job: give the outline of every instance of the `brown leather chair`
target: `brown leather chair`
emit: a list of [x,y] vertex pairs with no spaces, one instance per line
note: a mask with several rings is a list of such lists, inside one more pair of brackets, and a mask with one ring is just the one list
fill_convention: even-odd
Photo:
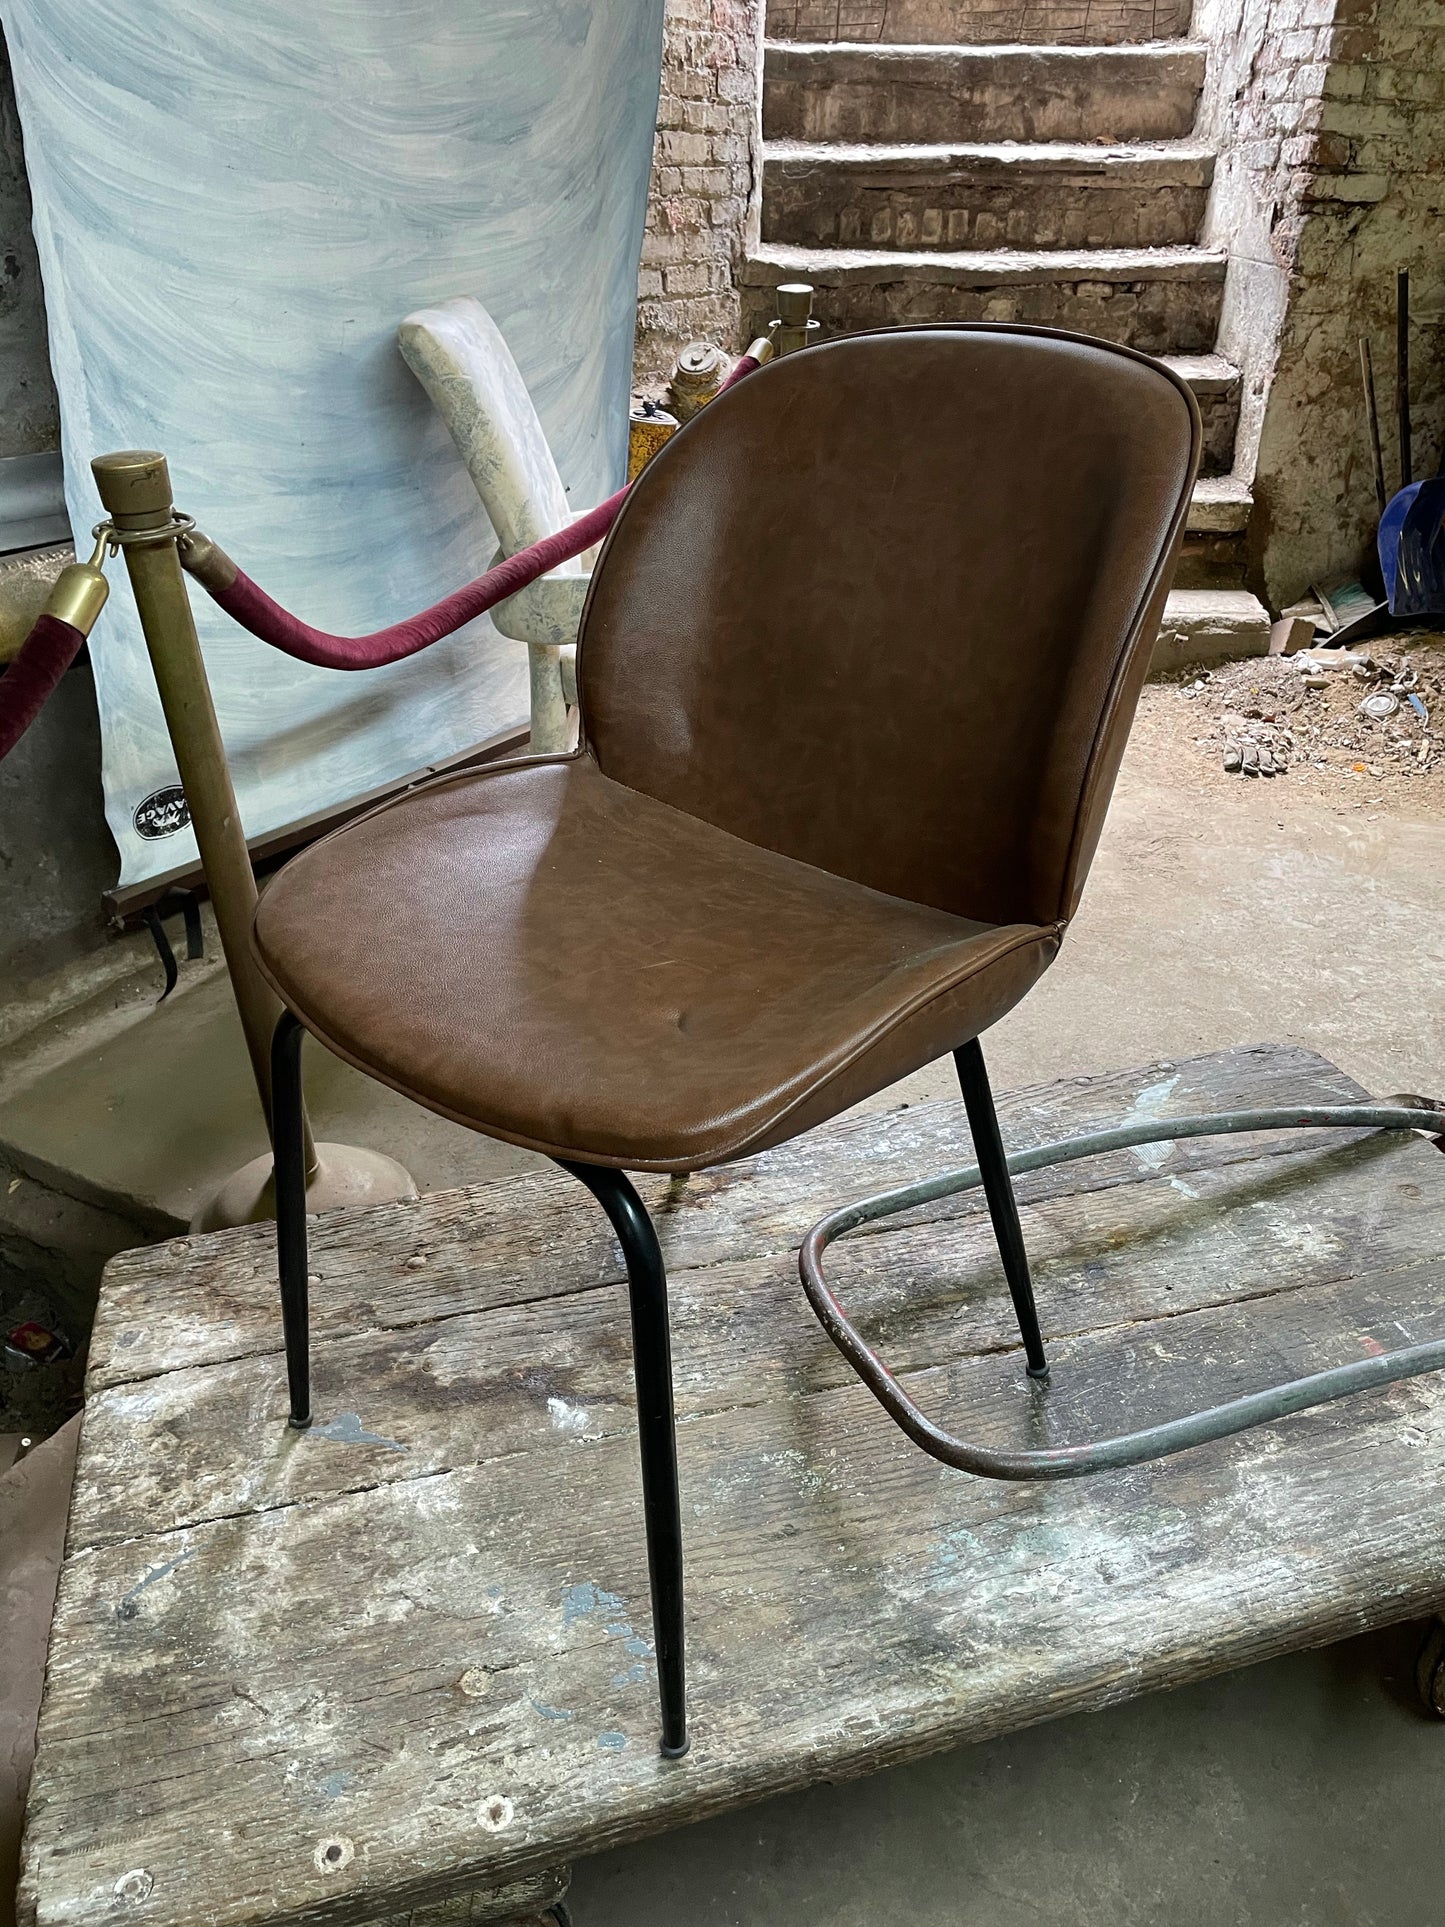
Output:
[[1046,1370],[1022,1241],[978,1037],[1025,994],[1057,952],[1093,855],[1174,568],[1201,442],[1192,395],[1169,369],[1127,349],[1041,329],[984,326],[890,331],[842,339],[770,364],[704,411],[662,451],[632,490],[596,567],[580,638],[581,748],[437,779],[322,840],[283,869],[262,898],[253,935],[261,966],[287,1005],[274,1045],[278,1238],[294,1425],[310,1422],[299,1051],[305,1028],[341,1057],[442,1115],[550,1156],[592,1189],[618,1232],[629,1270],[647,1537],[666,1755],[685,1752],[682,1562],[664,1267],[650,1221],[624,1170],[688,1172],[775,1146],[953,1050],[1031,1372]]

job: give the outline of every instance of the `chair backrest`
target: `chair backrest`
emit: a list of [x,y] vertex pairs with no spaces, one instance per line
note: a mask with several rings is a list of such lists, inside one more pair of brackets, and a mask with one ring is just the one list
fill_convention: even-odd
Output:
[[585,739],[606,774],[750,841],[898,896],[990,922],[1048,922],[1071,915],[1096,844],[1181,542],[1200,446],[1199,412],[1186,386],[1162,365],[1126,349],[1039,329],[982,326],[895,330],[845,338],[773,362],[703,411],[660,452],[631,491],[596,568],[580,635],[579,680]]
[[510,555],[566,527],[571,519],[566,493],[531,397],[502,334],[481,301],[463,295],[407,316],[397,329],[400,349],[453,436],[504,552]]

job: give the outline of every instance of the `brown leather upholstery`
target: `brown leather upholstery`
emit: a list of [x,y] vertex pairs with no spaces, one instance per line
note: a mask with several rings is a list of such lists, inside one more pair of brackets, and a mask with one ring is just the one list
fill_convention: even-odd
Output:
[[[882,895],[755,846],[609,780],[587,756],[520,764],[434,783],[405,804],[384,809],[286,869],[266,896],[257,927],[276,987],[337,1051],[448,1114],[520,1143],[647,1168],[693,1168],[787,1136],[931,1059],[1002,1014],[1035,980],[1055,950],[1055,933],[1028,926],[992,927]],[[388,904],[407,905],[405,921],[393,922]]]
[[628,499],[604,553],[586,612],[578,677],[589,742],[606,773],[746,838],[894,894],[991,921],[1051,922],[1074,911],[1160,618],[1197,461],[1197,414],[1187,389],[1159,364],[1101,343],[1040,331],[981,329],[888,331],[846,339],[767,365],[672,441]]
[[769,365],[675,436],[630,495],[595,572],[580,642],[583,751],[438,780],[329,837],[288,864],[262,898],[254,935],[260,963],[290,1007],[339,1054],[447,1116],[549,1153],[636,1169],[692,1170],[782,1141],[978,1034],[1023,996],[1053,955],[1091,859],[1167,592],[1199,452],[1198,410],[1172,373],[1130,351],[1038,330],[958,327],[851,337]]

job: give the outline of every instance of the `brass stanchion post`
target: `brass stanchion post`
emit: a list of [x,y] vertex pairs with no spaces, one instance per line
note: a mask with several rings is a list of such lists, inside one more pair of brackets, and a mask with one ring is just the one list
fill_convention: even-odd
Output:
[[[249,950],[249,930],[258,894],[173,533],[148,543],[123,543],[124,555],[202,861],[268,1130],[270,1119],[270,1037],[282,1007],[257,970]],[[101,501],[118,533],[168,532],[174,523],[171,486],[165,457],[150,452],[127,451],[96,458],[92,465]],[[314,1148],[309,1148],[308,1163],[315,1166]]]
[[[163,454],[146,451],[124,451],[94,458],[92,466],[101,500],[120,540],[202,862],[268,1132],[271,1120],[270,1041],[281,1005],[260,974],[249,948],[249,934],[258,894],[176,544],[183,525],[175,520],[168,467]],[[377,1152],[346,1146],[314,1144],[306,1124],[308,1203],[315,1210],[417,1194],[404,1167]],[[269,1153],[233,1174],[195,1216],[194,1229],[214,1229],[273,1216]]]
[[812,317],[813,288],[811,284],[789,283],[779,285],[775,290],[778,313],[769,330],[769,335],[777,355],[783,356],[813,344],[821,333],[821,323]]

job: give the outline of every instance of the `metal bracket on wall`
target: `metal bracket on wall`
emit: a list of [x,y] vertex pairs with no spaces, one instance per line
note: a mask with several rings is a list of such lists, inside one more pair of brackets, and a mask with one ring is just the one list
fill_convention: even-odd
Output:
[[0,555],[70,543],[72,535],[65,497],[63,464],[59,450],[0,458]]

